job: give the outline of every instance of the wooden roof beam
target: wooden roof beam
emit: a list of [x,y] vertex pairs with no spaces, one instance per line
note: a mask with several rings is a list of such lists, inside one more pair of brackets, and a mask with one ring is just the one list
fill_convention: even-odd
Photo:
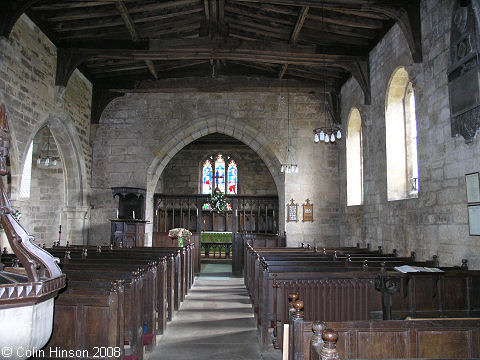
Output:
[[121,16],[128,30],[133,41],[137,41],[139,37],[137,32],[135,28],[135,25],[123,1],[124,0],[118,0],[114,3]]
[[[354,9],[361,9],[366,6],[390,6],[393,4],[399,4],[399,6],[406,5],[410,1],[406,0],[393,1],[391,0],[268,0],[268,3],[277,5],[302,7],[305,6],[320,8],[325,7],[347,8]],[[229,0],[235,2],[240,2],[263,3],[265,0]]]
[[143,60],[147,59],[156,60],[193,60],[214,58],[219,59],[230,59],[241,58],[254,61],[258,58],[261,63],[270,60],[275,63],[289,63],[290,59],[294,63],[316,65],[320,64],[323,57],[330,61],[341,60],[358,60],[368,59],[368,54],[362,54],[332,47],[323,50],[315,46],[293,46],[261,41],[246,41],[230,39],[211,40],[203,38],[196,39],[180,39],[168,40],[150,39],[149,49],[119,48],[83,47],[70,49],[71,52],[83,55],[90,59],[130,59]]
[[420,0],[410,0],[405,8],[399,9],[392,6],[386,6],[382,7],[376,6],[372,6],[371,9],[382,13],[396,20],[403,32],[407,40],[414,62],[418,63],[422,62],[423,57],[422,44],[421,22],[420,5]]
[[[136,42],[139,38],[138,33],[135,27],[135,25],[131,17],[127,8],[122,0],[117,0],[115,4],[116,8],[120,13],[123,20],[130,34],[133,41]],[[150,72],[155,79],[158,79],[158,75],[155,69],[154,64],[152,60],[144,60]]]
[[343,13],[329,10],[330,11],[325,11],[325,17],[320,14],[309,13],[309,19],[317,21],[324,21],[322,22],[338,25],[356,28],[367,29],[374,29],[372,30],[380,29],[384,27],[383,21],[366,18],[360,18],[357,16],[348,15]]
[[[298,36],[306,18],[308,14],[309,8],[308,6],[303,6],[300,10],[294,27],[289,41],[290,45],[294,46],[295,45],[298,38]],[[279,79],[282,79],[287,70],[288,66],[288,64],[283,64],[278,76]]]
[[[112,8],[111,10],[109,9],[101,11],[100,10],[94,11],[74,11],[62,12],[57,15],[49,17],[49,21],[64,21],[81,20],[97,18],[103,18],[107,17],[116,16],[118,13],[116,9]],[[159,10],[163,10],[185,5],[198,4],[198,0],[176,0],[174,1],[158,2],[151,4],[134,6],[128,10],[131,15],[139,13],[150,13]],[[111,1],[111,5],[115,2]]]
[[[269,92],[273,91],[280,92],[294,91],[304,93],[309,93],[313,91],[322,91],[324,84],[313,81],[307,81],[271,79],[260,77],[232,76],[218,76],[214,78],[208,77],[194,77],[140,81],[135,83],[120,79],[116,79],[100,82],[96,82],[95,86],[99,89],[109,90],[113,92],[127,93],[125,92],[152,93],[167,92],[171,93],[192,91],[193,92]],[[330,87],[326,91],[334,91]]]
[[309,66],[339,66],[346,62],[364,61],[368,62],[368,55],[354,54],[343,52],[334,52],[335,48],[329,48],[330,54],[320,53],[319,49],[314,46],[302,47],[298,46],[294,47],[287,45],[275,44],[259,41],[243,41],[231,38],[227,41],[223,40],[193,39],[184,40],[178,39],[171,41],[151,40],[149,49],[118,48],[114,49],[102,48],[58,48],[56,85],[65,85],[74,69],[84,62],[98,59],[127,60],[135,61],[156,60],[166,61],[173,60],[207,61],[211,59],[218,60],[230,60],[283,65],[284,64],[291,64]]
[[110,102],[116,98],[125,95],[121,92],[113,92],[108,90],[102,89],[97,89],[95,85],[93,88],[92,100],[91,113],[91,123],[98,124],[100,118],[103,111]]

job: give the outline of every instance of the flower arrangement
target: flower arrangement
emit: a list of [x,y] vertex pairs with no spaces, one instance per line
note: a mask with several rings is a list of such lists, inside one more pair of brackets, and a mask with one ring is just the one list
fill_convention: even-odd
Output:
[[217,188],[212,192],[210,199],[211,211],[212,212],[216,212],[220,214],[222,214],[226,211],[227,205],[227,200],[224,194]]
[[190,238],[192,234],[190,231],[184,228],[176,228],[169,230],[168,236],[173,239],[181,238],[184,240],[190,240]]

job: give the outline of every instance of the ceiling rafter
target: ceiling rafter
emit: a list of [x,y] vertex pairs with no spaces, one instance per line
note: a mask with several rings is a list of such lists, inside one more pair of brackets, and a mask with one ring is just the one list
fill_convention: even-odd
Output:
[[293,91],[303,93],[319,92],[322,88],[318,82],[312,81],[284,80],[258,77],[238,76],[232,76],[226,77],[218,76],[215,78],[208,76],[206,77],[177,78],[154,80],[147,80],[136,82],[133,90],[130,81],[119,81],[98,83],[99,88],[107,89],[113,92],[132,92],[145,93],[168,92],[246,92],[244,91],[266,92],[270,91],[283,92]]
[[[295,46],[301,29],[307,16],[309,11],[309,7],[307,6],[303,6],[300,10],[298,15],[297,20],[291,34],[289,42],[290,45]],[[278,76],[279,79],[282,79],[287,70],[288,66],[288,64],[283,64],[279,73]]]
[[[93,83],[102,85],[102,91],[109,85],[118,91],[137,88],[141,83],[148,87],[146,91],[167,90],[173,86],[167,82],[171,77],[175,89],[188,85],[183,79],[194,76],[200,79],[212,74],[211,65],[215,65],[215,76],[222,77],[221,81],[209,82],[208,86],[195,85],[201,92],[217,84],[222,89],[229,78],[237,88],[251,89],[242,75],[266,77],[268,81],[280,81],[275,86],[265,85],[265,79],[253,81],[260,89],[275,88],[288,76],[288,80],[321,88],[325,80],[331,96],[335,96],[345,81],[352,76],[358,81],[365,95],[365,104],[370,101],[368,53],[396,22],[405,34],[414,61],[420,61],[422,56],[419,0],[267,0],[160,0],[16,0],[5,1],[8,14],[15,14],[23,9],[59,49],[56,84],[66,84],[71,73],[78,66]],[[145,85],[152,76],[164,82],[152,89],[151,82]],[[6,29],[6,24],[0,24],[0,29]]]
[[[136,42],[139,38],[139,36],[134,23],[125,4],[123,0],[117,0],[115,4],[116,8],[120,13],[123,20],[128,30],[133,41]],[[158,76],[154,64],[152,60],[146,59],[148,60],[144,60],[147,67],[154,78],[158,80]]]
[[[56,15],[49,17],[49,21],[55,22],[62,21],[67,21],[87,19],[98,18],[107,18],[118,15],[114,5],[114,1],[111,1],[107,4],[111,5],[111,9],[96,11],[61,11]],[[130,14],[145,13],[151,13],[155,11],[173,8],[184,5],[198,4],[198,0],[177,0],[175,1],[170,1],[139,6],[135,6],[129,9]]]

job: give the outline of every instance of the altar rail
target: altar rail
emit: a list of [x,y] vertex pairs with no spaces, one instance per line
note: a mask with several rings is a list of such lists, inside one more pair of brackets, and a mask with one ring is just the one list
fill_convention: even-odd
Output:
[[216,258],[231,259],[231,253],[232,243],[218,242],[201,242],[201,248],[204,254],[204,258]]

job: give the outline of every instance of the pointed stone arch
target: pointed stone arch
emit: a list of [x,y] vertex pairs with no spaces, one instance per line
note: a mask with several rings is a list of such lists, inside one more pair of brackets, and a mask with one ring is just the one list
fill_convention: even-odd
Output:
[[[153,219],[153,197],[157,183],[163,171],[174,155],[191,142],[199,138],[212,133],[219,133],[227,135],[241,141],[258,154],[270,172],[274,180],[279,198],[279,204],[283,204],[285,195],[285,181],[284,174],[280,173],[281,162],[278,155],[270,146],[271,143],[264,134],[260,134],[258,130],[249,125],[237,122],[223,114],[211,114],[199,118],[191,122],[187,128],[183,125],[174,131],[174,136],[165,140],[159,144],[156,150],[156,156],[147,170],[146,219]],[[279,221],[280,221],[279,228],[284,229],[284,211],[283,206],[280,206]],[[151,234],[154,226],[151,223],[147,228],[147,233],[148,237],[151,245]]]
[[[17,147],[14,146],[16,167],[16,173],[21,174],[28,149],[28,145],[32,142],[37,133],[44,127],[48,127],[54,139],[57,146],[63,167],[65,183],[64,190],[64,204],[62,210],[63,219],[62,223],[63,231],[62,241],[68,240],[72,244],[87,244],[87,216],[88,212],[87,199],[88,190],[87,185],[87,176],[86,165],[82,147],[72,121],[69,118],[64,111],[60,109],[56,109],[48,114],[32,128],[28,139],[26,143],[25,151],[20,155]],[[19,188],[21,179],[19,174],[12,182],[12,193],[16,199]],[[15,143],[14,138],[14,133],[12,130],[12,142]]]

